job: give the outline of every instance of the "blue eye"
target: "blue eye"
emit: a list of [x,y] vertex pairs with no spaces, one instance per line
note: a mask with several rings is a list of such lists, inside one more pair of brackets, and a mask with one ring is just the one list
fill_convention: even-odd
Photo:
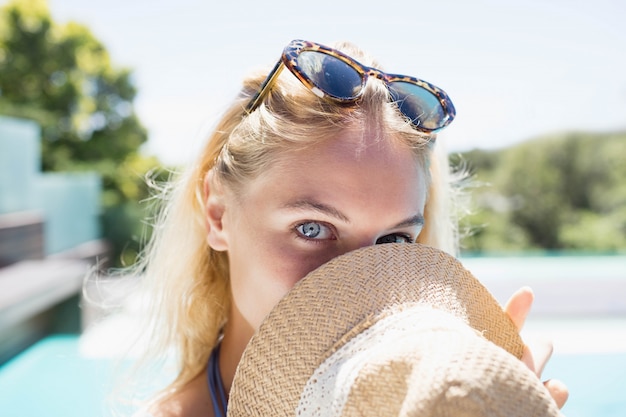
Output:
[[333,239],[334,237],[332,230],[326,225],[322,223],[318,222],[311,222],[302,223],[296,226],[296,230],[299,235],[304,238],[309,239],[320,240]]
[[413,243],[413,239],[410,236],[402,234],[391,234],[380,237],[376,240],[376,244],[397,243]]

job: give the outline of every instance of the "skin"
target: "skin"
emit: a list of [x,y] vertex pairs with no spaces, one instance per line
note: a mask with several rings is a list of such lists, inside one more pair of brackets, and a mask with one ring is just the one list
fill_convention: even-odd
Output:
[[292,286],[309,272],[333,258],[352,250],[384,241],[413,242],[422,228],[426,189],[423,171],[407,147],[392,140],[377,140],[377,132],[345,131],[332,140],[320,142],[307,149],[279,156],[271,168],[250,182],[236,195],[214,187],[214,199],[209,198],[209,243],[213,249],[228,251],[231,271],[232,308],[224,336],[220,363],[226,387],[230,387],[235,367],[246,344],[263,319]]
[[[230,390],[236,367],[247,343],[263,319],[292,286],[309,272],[336,256],[366,246],[388,242],[413,242],[422,228],[427,186],[423,169],[406,146],[388,138],[379,139],[376,131],[345,130],[331,140],[318,143],[303,151],[291,152],[278,157],[269,169],[248,183],[236,195],[218,184],[210,172],[205,180],[207,239],[213,250],[229,252],[232,306],[224,334],[219,362],[225,389]],[[205,371],[152,413],[155,417],[166,416],[204,417],[213,415]],[[532,302],[532,292],[520,291],[507,306],[507,310],[520,329]],[[532,369],[541,369],[549,356],[546,352],[533,358],[529,351],[525,361]]]
[[[523,287],[513,294],[509,300],[505,305],[504,310],[511,318],[520,332],[523,327],[524,323],[534,300],[534,295],[532,291],[529,287]],[[526,344],[523,355],[522,360],[539,378],[543,370],[553,351],[552,343],[548,341],[542,341],[530,347]],[[563,407],[569,396],[569,392],[566,386],[560,380],[551,379],[544,382],[544,385],[552,397],[559,408]]]

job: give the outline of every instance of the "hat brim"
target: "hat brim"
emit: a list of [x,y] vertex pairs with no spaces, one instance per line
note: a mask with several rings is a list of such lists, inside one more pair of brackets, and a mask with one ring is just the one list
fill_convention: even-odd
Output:
[[293,415],[305,385],[318,366],[346,341],[365,328],[385,311],[404,305],[423,304],[454,315],[482,334],[487,339],[516,357],[521,358],[524,345],[513,322],[489,292],[458,260],[442,251],[419,244],[384,244],[360,249],[333,259],[307,275],[272,310],[246,348],[237,369],[229,399],[229,415]]

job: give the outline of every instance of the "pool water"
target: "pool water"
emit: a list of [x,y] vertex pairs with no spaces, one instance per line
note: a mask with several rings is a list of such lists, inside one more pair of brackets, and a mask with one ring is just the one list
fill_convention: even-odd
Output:
[[0,368],[0,415],[4,417],[33,417],[37,416],[64,417],[98,417],[106,415],[106,391],[110,385],[112,372],[109,360],[101,359],[91,359],[80,356],[77,336],[53,336],[39,342]]
[[544,378],[558,378],[566,384],[570,392],[570,397],[562,411],[566,417],[626,417],[626,352],[624,353],[580,354],[554,355],[548,363],[543,374]]
[[[78,336],[53,336],[43,340],[0,368],[0,415],[4,417],[102,417],[111,415],[107,410],[107,393],[110,388],[114,370],[109,359],[91,359],[80,355]],[[626,417],[626,352],[596,354],[555,354],[544,371],[544,378],[557,377],[566,383],[570,391],[570,398],[562,412],[568,417]]]

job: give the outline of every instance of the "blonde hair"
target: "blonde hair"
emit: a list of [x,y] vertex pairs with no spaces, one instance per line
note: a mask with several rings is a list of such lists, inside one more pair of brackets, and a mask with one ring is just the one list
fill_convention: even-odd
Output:
[[[154,355],[175,349],[179,362],[179,374],[166,391],[171,392],[187,383],[202,371],[226,321],[229,308],[229,269],[227,253],[214,251],[207,245],[203,183],[211,169],[220,183],[231,189],[236,189],[259,174],[272,163],[277,154],[288,152],[322,140],[329,140],[341,130],[351,126],[374,125],[383,136],[404,142],[412,151],[422,167],[428,167],[429,187],[424,216],[426,225],[416,241],[453,253],[457,252],[455,223],[451,217],[447,155],[437,146],[432,146],[434,138],[416,131],[402,116],[395,105],[390,102],[387,88],[377,80],[369,81],[362,99],[353,105],[337,105],[320,99],[303,87],[289,71],[284,71],[262,105],[250,115],[244,115],[243,109],[265,78],[266,73],[254,75],[245,80],[240,94],[227,110],[211,134],[205,147],[194,165],[174,182],[164,196],[164,204],[157,219],[152,237],[141,261],[137,266],[142,272],[145,287],[149,293],[151,309],[149,316],[152,321],[150,343]],[[377,63],[361,51],[348,44],[338,44],[338,48],[365,64],[378,67]]]

